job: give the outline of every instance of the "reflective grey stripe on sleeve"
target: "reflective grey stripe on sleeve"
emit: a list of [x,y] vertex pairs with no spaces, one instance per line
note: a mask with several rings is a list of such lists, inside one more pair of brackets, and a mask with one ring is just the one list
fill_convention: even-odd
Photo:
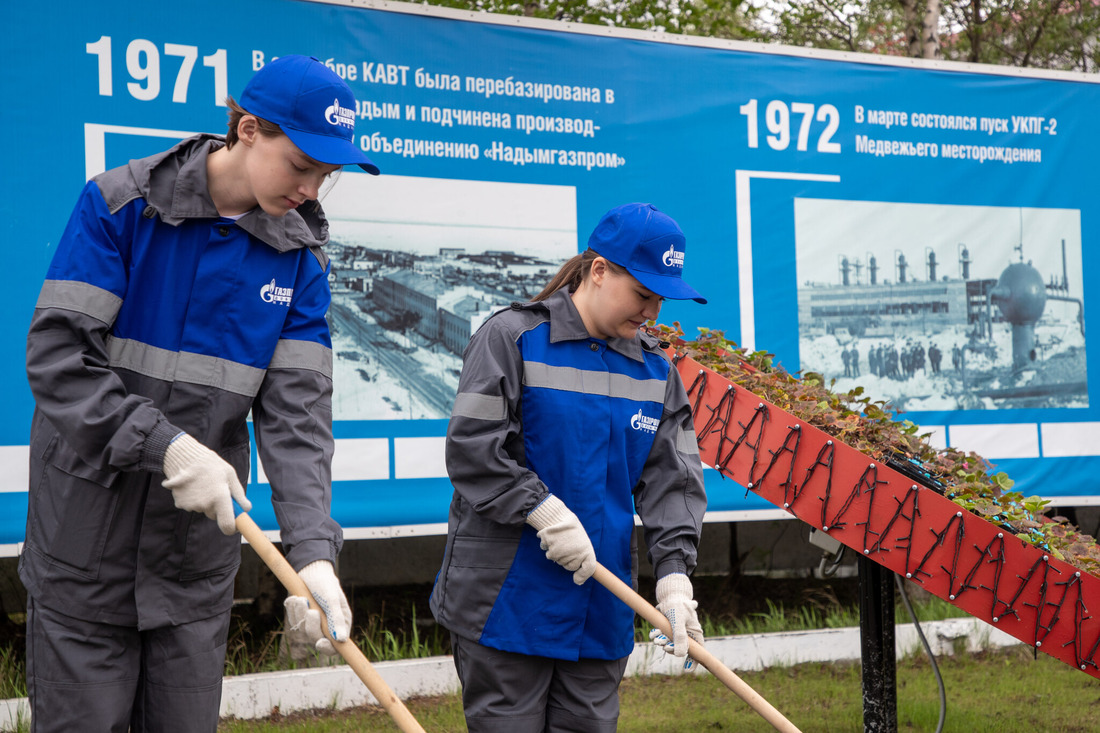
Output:
[[699,451],[697,439],[694,428],[684,429],[678,426],[676,434],[676,449],[681,453],[688,455],[697,455]]
[[452,412],[452,417],[464,417],[473,419],[490,420],[496,421],[503,420],[506,415],[504,397],[499,395],[485,395],[473,393],[461,393],[456,396]]
[[663,403],[666,384],[664,380],[654,379],[639,380],[625,375],[583,370],[573,367],[558,367],[530,361],[524,363],[524,385],[531,387],[538,387],[602,396]]
[[269,365],[269,369],[306,369],[318,372],[327,377],[332,378],[333,360],[331,349],[319,343],[288,339],[282,339],[277,342],[272,359]]
[[84,282],[74,281],[46,280],[43,285],[35,308],[59,308],[78,312],[97,319],[109,325],[114,323],[123,302],[121,298],[106,290]]
[[265,370],[219,358],[187,352],[174,352],[132,340],[113,338],[106,340],[111,366],[130,370],[154,378],[172,382],[176,381],[204,385],[247,396],[254,397],[258,392],[264,376]]

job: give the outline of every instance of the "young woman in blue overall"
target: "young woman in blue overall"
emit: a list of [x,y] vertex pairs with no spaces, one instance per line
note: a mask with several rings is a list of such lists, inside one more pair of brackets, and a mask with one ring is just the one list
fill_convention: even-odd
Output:
[[330,515],[332,438],[332,354],[325,314],[329,304],[328,223],[316,199],[325,180],[347,163],[378,173],[354,140],[354,96],[345,82],[315,58],[285,55],[257,71],[231,109],[228,136],[197,135],[163,153],[105,172],[85,185],[55,253],[37,303],[27,339],[27,376],[37,404],[32,424],[27,534],[18,569],[27,591],[27,682],[35,733],[102,731],[212,733],[217,727],[228,628],[241,543],[235,529],[233,501],[250,510],[244,491],[250,460],[250,414],[289,560],[326,612],[335,638],[347,639],[352,614],[333,568],[343,537]]
[[703,642],[688,574],[694,569],[706,498],[690,407],[682,382],[656,339],[638,332],[643,323],[657,318],[664,298],[706,301],[681,278],[686,240],[677,223],[650,204],[621,205],[603,216],[590,237],[588,250],[570,260],[536,299],[494,314],[474,335],[464,354],[464,365],[447,436],[446,460],[454,489],[445,554],[430,603],[435,617],[450,633],[470,732],[614,731],[619,711],[618,689],[633,643],[633,611],[596,582],[586,582],[599,562],[629,584],[636,577],[635,511],[642,521],[649,558],[656,573],[658,608],[673,622],[673,639],[654,636],[666,651],[685,657],[688,636]]

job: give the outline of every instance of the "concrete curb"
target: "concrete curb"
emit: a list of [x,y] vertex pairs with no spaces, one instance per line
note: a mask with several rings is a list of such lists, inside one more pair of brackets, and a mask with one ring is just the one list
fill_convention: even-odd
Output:
[[[330,667],[225,677],[220,715],[250,720],[269,716],[276,707],[282,714],[320,708],[340,709],[378,703],[346,664]],[[858,627],[722,637],[707,640],[707,649],[732,670],[744,672],[811,662],[851,661],[860,659],[860,639]],[[452,694],[460,689],[450,656],[420,659],[378,663],[373,665],[399,698]],[[958,618],[921,624],[935,655],[953,654],[958,647],[969,652],[1020,644],[1018,640],[976,618]],[[656,649],[651,643],[638,643],[628,662],[626,675],[683,674],[681,663]],[[29,724],[30,712],[25,698],[0,701],[0,731],[14,730],[19,721]],[[899,657],[923,652],[914,626],[908,624],[896,626],[896,650]]]

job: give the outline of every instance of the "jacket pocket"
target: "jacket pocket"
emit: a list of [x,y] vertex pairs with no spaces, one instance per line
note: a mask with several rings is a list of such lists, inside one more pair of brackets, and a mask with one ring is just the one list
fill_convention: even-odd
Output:
[[517,539],[507,538],[508,539],[477,537],[456,536],[452,548],[451,566],[465,568],[476,571],[480,569],[489,570],[507,570],[511,566],[517,546]]
[[519,538],[496,538],[456,536],[444,561],[444,569],[440,576],[436,594],[441,624],[465,637],[477,639],[483,629],[515,557]]
[[[184,542],[184,550],[178,578],[183,582],[225,574],[239,567],[241,538],[237,533],[228,536],[223,534],[215,521],[195,512],[178,512],[176,533]],[[234,468],[239,478],[243,475],[242,485],[246,487],[251,452],[248,440],[230,448],[219,451],[219,455]]]
[[55,434],[41,453],[32,447],[30,513],[28,544],[80,576],[92,579],[97,577],[108,537],[117,508],[120,493],[112,486],[119,472],[96,469],[83,461]]

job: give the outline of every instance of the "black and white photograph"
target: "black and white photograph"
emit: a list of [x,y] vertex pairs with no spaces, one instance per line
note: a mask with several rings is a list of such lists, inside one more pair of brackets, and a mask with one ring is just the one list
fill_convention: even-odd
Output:
[[473,332],[493,313],[515,301],[527,301],[539,292],[565,260],[577,253],[576,196],[574,187],[407,177],[387,175],[384,180],[355,174],[345,175],[323,201],[330,223],[330,243],[326,248],[332,263],[330,323],[334,356],[334,418],[338,420],[444,419],[449,417],[457,387],[462,353]]
[[800,199],[795,202],[800,370],[819,373],[843,391],[861,385],[874,399],[886,399],[904,411],[988,410],[1037,407],[1088,408],[1080,213],[1076,210]]

